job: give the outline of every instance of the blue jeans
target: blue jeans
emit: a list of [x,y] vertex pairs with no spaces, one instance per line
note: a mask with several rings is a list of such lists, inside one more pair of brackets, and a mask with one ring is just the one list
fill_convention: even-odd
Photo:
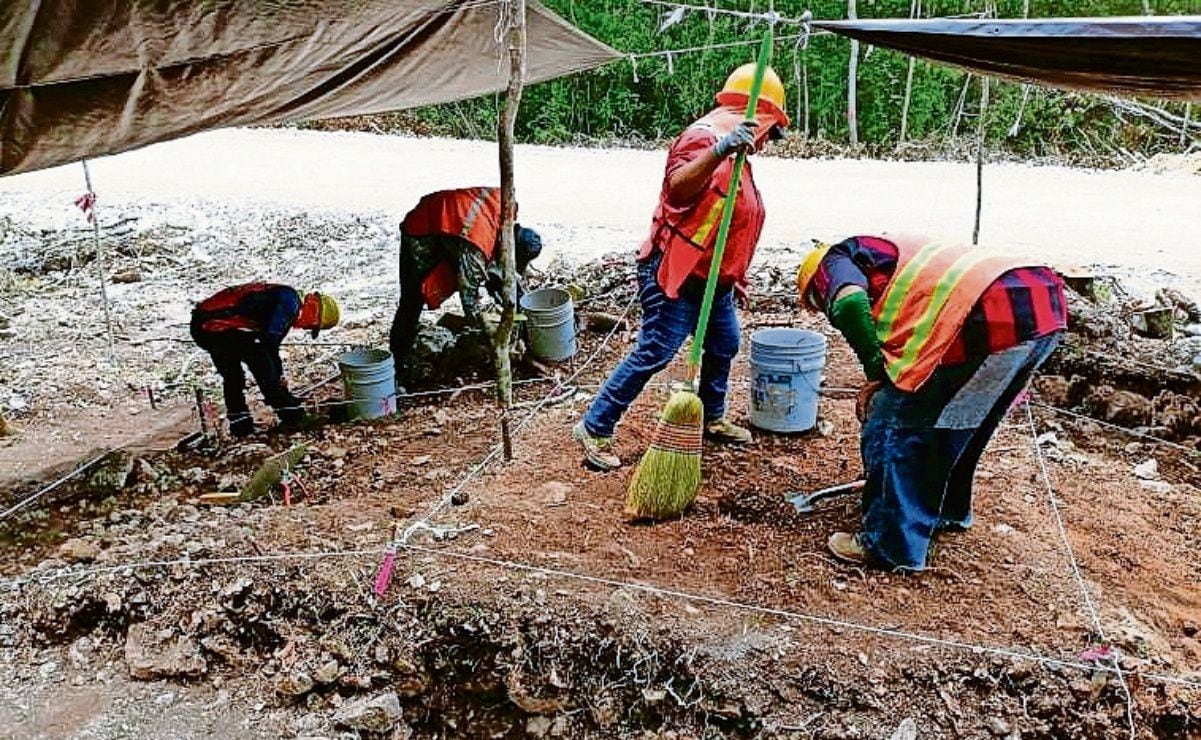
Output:
[[863,530],[859,538],[866,550],[879,564],[895,569],[924,570],[931,538],[939,531],[964,530],[972,524],[972,482],[981,454],[1015,399],[1061,339],[1058,332],[1007,350],[959,365],[942,367],[914,394],[887,385],[874,396],[860,442],[867,482],[862,494]]
[[[618,366],[604,383],[585,415],[584,426],[591,435],[604,437],[611,436],[617,423],[654,375],[668,366],[697,325],[703,294],[703,282],[691,280],[682,288],[678,299],[669,299],[659,287],[656,277],[659,262],[657,258],[638,265],[638,278],[643,316],[636,347]],[[730,366],[740,347],[740,329],[731,290],[719,287],[712,306],[705,340],[698,392],[703,404],[706,422],[724,417]]]

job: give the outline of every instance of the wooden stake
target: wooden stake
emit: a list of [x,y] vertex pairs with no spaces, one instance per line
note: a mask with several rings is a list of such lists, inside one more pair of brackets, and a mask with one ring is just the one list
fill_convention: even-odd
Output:
[[[859,44],[858,40],[851,40],[850,45],[850,58],[848,70],[848,89],[847,112],[849,135],[849,142],[852,147],[857,147],[859,142],[857,118],[857,74],[859,50]],[[857,0],[848,0],[847,18],[854,21],[857,17]]]
[[[898,150],[904,145],[907,136],[908,118],[911,100],[914,73],[915,69],[916,57],[910,55],[908,65],[898,144]],[[913,0],[911,4],[910,18],[920,17],[921,11],[920,0]]]
[[101,240],[99,222],[93,189],[87,159],[80,160],[84,170],[87,193],[93,198],[88,215],[92,223],[98,275],[99,279],[110,361],[115,359],[115,351],[114,334],[107,290],[106,270],[107,271],[105,254]]
[[973,245],[978,244],[981,221],[982,203],[982,180],[986,134],[987,111],[989,100],[990,78],[986,76],[981,78],[981,98],[977,131],[977,150],[976,155],[977,185],[975,217],[972,240]]
[[512,384],[511,349],[516,310],[515,236],[516,210],[514,175],[514,130],[524,86],[526,39],[526,0],[503,0],[499,7],[506,28],[505,41],[508,49],[510,68],[504,108],[498,132],[502,216],[499,261],[503,276],[503,295],[501,317],[493,339],[497,376],[497,401],[501,408],[503,448],[505,461],[512,461],[512,447],[508,426],[508,410],[512,404]]

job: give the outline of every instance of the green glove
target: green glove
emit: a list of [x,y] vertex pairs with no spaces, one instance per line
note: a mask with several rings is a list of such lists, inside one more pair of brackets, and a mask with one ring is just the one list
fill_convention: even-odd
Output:
[[841,332],[852,348],[862,365],[868,381],[879,381],[885,378],[884,360],[871,311],[871,306],[867,294],[861,290],[856,290],[837,297],[829,311],[829,320]]

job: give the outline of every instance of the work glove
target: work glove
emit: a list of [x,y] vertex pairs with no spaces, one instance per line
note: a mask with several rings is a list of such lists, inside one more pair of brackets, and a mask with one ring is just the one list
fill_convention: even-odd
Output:
[[718,157],[723,159],[740,151],[744,151],[749,154],[755,151],[754,144],[758,127],[757,121],[744,121],[739,123],[735,129],[718,141],[714,148],[714,152]]

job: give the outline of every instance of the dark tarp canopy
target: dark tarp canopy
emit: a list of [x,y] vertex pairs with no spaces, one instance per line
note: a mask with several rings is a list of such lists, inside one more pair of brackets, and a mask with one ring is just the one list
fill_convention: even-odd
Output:
[[[68,0],[1,0],[0,9],[0,174],[23,172],[131,149],[209,129],[378,113],[464,99],[505,89],[509,70],[496,37],[499,2],[492,0],[97,0],[85,4]],[[532,0],[527,5],[527,81],[536,82],[596,67],[618,57],[618,53],[576,29]]]
[[1057,87],[1130,96],[1146,96],[1201,102],[1201,16],[1078,18],[1022,20],[935,20],[884,19],[841,21],[814,21],[812,26],[867,43],[993,75]]

